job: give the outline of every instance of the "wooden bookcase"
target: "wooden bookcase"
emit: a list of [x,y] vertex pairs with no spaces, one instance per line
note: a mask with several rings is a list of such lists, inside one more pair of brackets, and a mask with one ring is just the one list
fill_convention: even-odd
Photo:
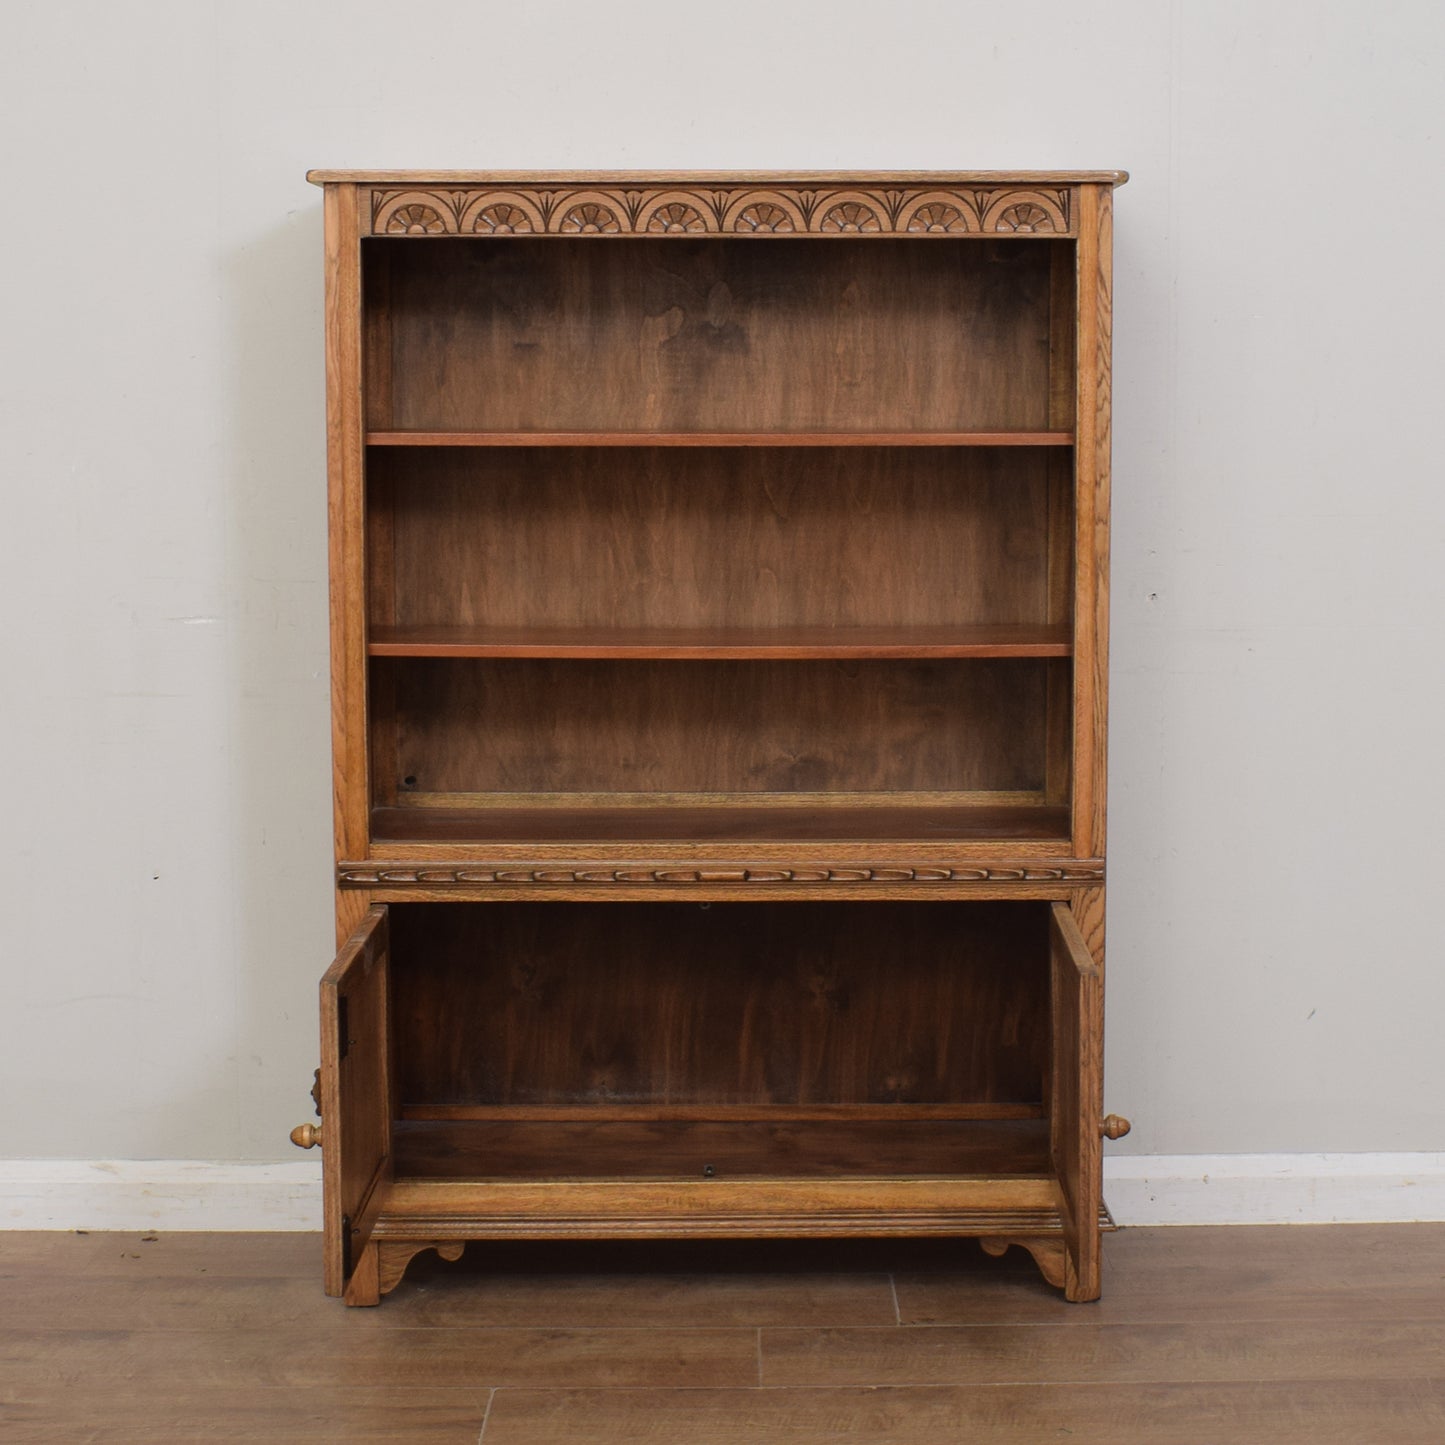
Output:
[[1101,1139],[1128,1126],[1101,1113],[1111,206],[1120,171],[1058,174],[562,174],[312,172],[324,189],[338,956],[322,982],[321,1122],[292,1133],[301,1145],[324,1142],[326,1290],[374,1305],[419,1250],[509,1238],[944,1235],[1024,1247],[1071,1300],[1099,1294]]

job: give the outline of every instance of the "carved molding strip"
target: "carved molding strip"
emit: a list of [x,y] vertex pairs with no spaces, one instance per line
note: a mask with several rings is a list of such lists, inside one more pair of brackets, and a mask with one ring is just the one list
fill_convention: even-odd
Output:
[[337,880],[343,888],[466,888],[478,885],[669,885],[706,883],[776,885],[962,882],[1057,882],[1102,883],[1104,866],[1090,862],[1048,862],[1015,866],[988,865],[951,867],[919,866],[743,865],[653,866],[586,865],[473,867],[465,865],[341,865]]
[[371,230],[374,235],[746,235],[1072,235],[1071,194],[1069,188],[847,189],[764,188],[743,186],[719,189],[372,189]]

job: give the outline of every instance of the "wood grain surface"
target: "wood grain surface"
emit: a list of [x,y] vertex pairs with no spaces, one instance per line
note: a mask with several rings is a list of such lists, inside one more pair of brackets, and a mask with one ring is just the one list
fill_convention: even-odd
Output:
[[1062,242],[942,238],[929,245],[883,237],[855,247],[824,239],[686,239],[667,244],[623,237],[604,244],[561,236],[539,247],[481,238],[420,245],[404,240],[367,240],[365,264],[389,266],[391,429],[755,431],[1049,429],[1049,316],[1051,248]]
[[464,625],[566,627],[825,627],[1066,623],[1070,614],[1049,615],[1050,452],[1037,449],[701,449],[672,452],[646,447],[622,450],[424,450],[374,454],[369,470],[370,497],[389,520],[385,556],[371,555],[372,587],[392,594],[390,622],[402,626]]
[[[327,1285],[373,1304],[420,1253],[531,1236],[988,1234],[996,1251],[1020,1243],[1075,1300],[1097,1296],[1102,867],[1068,871],[1102,854],[1107,583],[1111,171],[1066,176],[670,177],[331,176],[325,199],[338,934],[402,885],[393,944],[341,959],[322,998]],[[421,876],[436,860],[479,865],[490,893],[453,872],[430,889]],[[626,1364],[573,1386],[655,1387]],[[802,1337],[778,1341],[779,1369],[814,1348]],[[923,873],[942,861],[941,892],[925,899]],[[393,1122],[411,1173],[394,1179]],[[526,1117],[592,1106],[608,1116]],[[646,1110],[740,1109],[727,1117]]]
[[[1068,447],[1074,443],[1073,431],[1060,428],[1045,430],[922,430],[916,428],[904,430],[746,431],[580,430],[370,430],[365,439],[373,447],[531,448],[587,447],[592,448],[666,448],[765,447],[769,448],[910,447]],[[378,384],[376,412],[389,416],[389,371],[384,384]]]
[[[349,856],[366,838],[367,792],[366,630],[364,433],[365,429],[359,242],[355,194],[350,186],[329,187],[325,196],[325,335],[333,825],[336,856]],[[339,912],[337,922],[338,947],[351,930]]]
[[320,1112],[327,1215],[326,1291],[341,1294],[356,1263],[374,1214],[373,1195],[386,1178],[390,1153],[391,1120],[395,1112],[391,1051],[388,909],[372,907],[321,979],[320,989]]
[[1105,1297],[1085,1310],[1067,1305],[1025,1265],[952,1241],[472,1245],[456,1265],[425,1255],[381,1311],[345,1311],[304,1277],[321,1250],[318,1235],[0,1234],[0,1268],[9,1319],[0,1329],[0,1436],[19,1445],[170,1445],[202,1439],[281,1442],[386,1441],[444,1445],[621,1445],[625,1442],[808,1445],[847,1439],[926,1445],[953,1439],[1008,1445],[1063,1439],[1095,1445],[1431,1445],[1445,1437],[1445,1225],[1124,1230],[1108,1239]]
[[1041,792],[1044,782],[1046,661],[1037,659],[872,661],[800,660],[690,661],[381,659],[371,667],[390,670],[395,695],[398,793],[731,794],[854,792]]
[[858,659],[1067,657],[1073,642],[1065,627],[1045,624],[970,625],[910,627],[649,627],[645,628],[444,626],[373,627],[368,653],[380,657],[642,659],[696,660],[801,659]]
[[630,170],[340,169],[312,168],[305,177],[311,184],[372,183],[406,187],[492,185],[576,186],[689,184],[716,186],[756,184],[794,186],[910,185],[914,186],[1033,185],[1126,184],[1129,173],[1123,170],[849,170],[765,171],[743,170]]
[[[799,807],[784,795],[763,796],[752,806],[719,798],[657,800],[655,807],[636,795],[622,800],[631,806],[599,806],[596,798],[556,797],[553,806],[518,807],[524,799],[478,798],[472,807],[459,798],[446,806],[377,808],[372,815],[372,837],[387,845],[409,841],[427,845],[460,843],[568,844],[589,841],[609,845],[622,841],[688,843],[690,852],[711,842],[753,840],[793,843],[831,841],[879,843],[911,841],[966,843],[982,840],[1066,840],[1067,810],[1024,799],[992,804],[979,802],[849,805],[863,800],[807,797]],[[686,862],[672,865],[685,872]]]
[[1067,1252],[1067,1294],[1073,1300],[1096,1300],[1100,1289],[1099,1239],[1095,1219],[1102,1180],[1101,1120],[1103,1007],[1103,979],[1068,903],[1048,904],[1049,924],[1051,1040],[1050,1089],[1051,1157],[1060,1192]]
[[1039,1102],[1047,1043],[1047,904],[633,904],[505,904],[393,905],[393,1025],[401,1105],[485,1104],[922,1103]]
[[483,1120],[411,1120],[394,1125],[394,1164],[399,1175],[423,1178],[549,1178],[563,1170],[567,1177],[718,1178],[928,1176],[1019,1173],[1040,1175],[1048,1173],[1047,1128],[1043,1120],[982,1120],[954,1122],[881,1118],[863,1120],[791,1121],[488,1122]]

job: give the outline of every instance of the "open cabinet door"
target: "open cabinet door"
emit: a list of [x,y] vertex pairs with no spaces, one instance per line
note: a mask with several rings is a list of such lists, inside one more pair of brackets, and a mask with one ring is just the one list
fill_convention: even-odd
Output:
[[388,909],[371,907],[323,977],[320,988],[321,1040],[321,1108],[323,1141],[325,1288],[328,1295],[346,1295],[348,1303],[376,1303],[375,1252],[365,1249],[390,1170],[392,1111],[388,1019]]
[[1070,1301],[1098,1299],[1101,1287],[1099,1215],[1102,1191],[1102,1069],[1103,977],[1067,903],[1051,904],[1050,937],[1053,1050],[1050,1101],[1052,1166],[1059,1187],[1065,1242],[1065,1294]]

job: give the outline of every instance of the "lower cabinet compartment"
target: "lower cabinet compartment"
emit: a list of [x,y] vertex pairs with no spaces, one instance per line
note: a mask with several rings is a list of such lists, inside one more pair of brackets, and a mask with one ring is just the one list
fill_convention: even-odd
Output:
[[323,982],[323,1015],[335,1032],[322,1062],[328,1232],[339,1235],[328,1280],[353,1303],[375,1303],[418,1248],[500,1238],[934,1234],[1024,1244],[1073,1299],[1097,1294],[1099,975],[1065,902],[928,900],[875,902],[403,903],[373,908]]
[[399,1104],[413,1106],[557,1106],[1040,1103],[1048,1040],[1046,906],[1003,903],[762,903],[403,904],[391,907],[392,1012]]

